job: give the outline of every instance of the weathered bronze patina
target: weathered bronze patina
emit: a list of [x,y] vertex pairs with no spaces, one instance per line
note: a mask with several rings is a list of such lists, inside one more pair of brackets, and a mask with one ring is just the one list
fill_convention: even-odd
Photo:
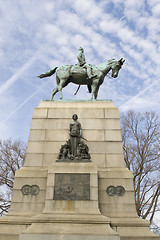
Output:
[[111,77],[116,78],[118,75],[118,73],[122,66],[125,60],[122,58],[119,60],[112,59],[98,65],[94,66],[95,65],[86,64],[83,48],[79,48],[78,55],[77,54],[78,64],[76,65],[65,65],[57,67],[55,67],[49,71],[45,73],[38,76],[40,78],[42,78],[52,76],[56,71],[56,77],[57,85],[55,89],[53,89],[50,100],[53,100],[54,95],[55,95],[58,91],[60,95],[60,99],[62,99],[62,88],[66,87],[70,82],[71,82],[80,86],[81,85],[87,85],[88,89],[91,94],[91,100],[93,100],[93,98],[97,99],[99,87],[103,82],[105,77],[109,71],[112,71]]
[[78,173],[74,174],[70,173],[66,174],[67,173],[56,173],[55,176],[54,194],[53,199],[56,200],[90,200],[90,174],[86,174],[84,173],[80,174]]
[[106,189],[106,191],[109,196],[115,196],[115,195],[119,196],[123,196],[125,193],[125,188],[122,186],[118,186],[116,187],[112,185],[110,186]]
[[81,124],[77,121],[78,119],[77,113],[72,116],[73,121],[70,123],[69,130],[70,139],[63,145],[61,147],[59,155],[57,161],[66,162],[71,162],[69,161],[76,162],[86,162],[90,161],[90,157],[89,150],[88,146],[82,141],[80,140],[82,139],[87,140],[82,137],[82,133]]

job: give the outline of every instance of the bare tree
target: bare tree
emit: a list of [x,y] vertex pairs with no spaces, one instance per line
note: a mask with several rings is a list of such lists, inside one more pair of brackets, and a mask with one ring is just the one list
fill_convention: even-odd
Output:
[[124,154],[125,161],[126,165],[133,173],[133,179],[135,191],[135,198],[137,215],[144,219],[148,219],[152,225],[153,221],[155,215],[157,211],[160,211],[159,201],[160,191],[160,128],[160,124],[157,116],[155,112],[137,113],[130,111],[126,113],[128,114],[121,116],[122,135]]
[[19,140],[15,140],[9,139],[5,141],[0,140],[0,215],[4,215],[9,211],[13,186],[15,171],[20,168],[23,164],[25,156],[26,148],[25,144],[21,141]]

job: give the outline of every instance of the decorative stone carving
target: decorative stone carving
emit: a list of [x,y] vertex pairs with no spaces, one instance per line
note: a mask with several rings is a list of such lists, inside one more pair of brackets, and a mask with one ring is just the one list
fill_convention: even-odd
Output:
[[38,185],[31,185],[33,186],[28,185],[24,185],[23,187],[22,185],[21,191],[23,195],[29,195],[29,194],[33,195],[37,195],[39,193],[40,189]]
[[115,187],[111,185],[112,186],[109,186],[106,190],[107,194],[110,196],[114,196],[116,193],[116,188]]
[[69,130],[70,139],[63,145],[61,147],[59,155],[57,161],[64,162],[71,162],[69,161],[76,162],[86,162],[91,161],[90,158],[89,149],[87,145],[82,141],[80,140],[82,139],[86,140],[86,139],[82,137],[82,133],[81,124],[77,121],[78,117],[76,113],[72,116],[73,122],[70,123]]
[[25,195],[29,195],[31,191],[30,185],[24,185],[21,189],[22,194]]
[[116,189],[116,194],[119,196],[123,196],[125,194],[125,190],[123,186],[117,186]]
[[110,185],[112,186],[109,186],[106,190],[107,194],[110,196],[115,196],[113,195],[122,196],[125,194],[125,190],[123,186],[117,186],[117,187]]
[[31,195],[37,195],[39,193],[40,189],[38,185],[32,185],[31,188]]

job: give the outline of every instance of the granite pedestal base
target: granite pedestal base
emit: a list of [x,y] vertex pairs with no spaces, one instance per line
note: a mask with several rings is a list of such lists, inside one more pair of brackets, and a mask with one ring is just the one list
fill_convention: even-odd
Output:
[[[7,216],[0,218],[0,240],[62,240],[82,239],[91,240],[143,240],[160,239],[160,237],[151,232],[148,227],[149,223],[141,219],[137,216],[134,198],[134,191],[132,173],[125,167],[122,144],[119,114],[112,101],[42,101],[37,108],[34,109],[29,138],[24,166],[16,172],[10,212]],[[77,114],[83,130],[83,136],[87,141],[91,158],[91,162],[80,163],[76,162],[56,162],[61,146],[65,143],[68,138],[68,128],[73,114]]]

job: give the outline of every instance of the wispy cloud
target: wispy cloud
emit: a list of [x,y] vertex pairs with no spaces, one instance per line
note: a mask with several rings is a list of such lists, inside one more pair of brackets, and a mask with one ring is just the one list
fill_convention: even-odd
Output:
[[33,54],[35,55],[29,59],[21,68],[17,70],[15,74],[10,77],[7,81],[0,86],[0,94],[4,94],[2,93],[6,92],[7,89],[12,86],[14,82],[18,80],[18,78],[22,76],[24,72],[28,70],[28,69],[34,62],[37,58],[37,54]]
[[[145,96],[144,94],[149,91],[152,90],[153,87],[158,84],[159,86],[159,79],[155,79],[157,80],[153,80],[155,81],[151,83],[153,84],[148,85],[147,87],[140,91],[134,96],[127,101],[125,102],[119,107],[121,111],[126,111],[130,109],[131,108],[139,108],[139,105],[138,107],[137,102],[141,100],[142,101],[143,101],[145,105]],[[155,102],[151,103],[154,104],[154,103]],[[149,103],[148,105],[150,105]],[[152,92],[151,93],[152,95]]]

